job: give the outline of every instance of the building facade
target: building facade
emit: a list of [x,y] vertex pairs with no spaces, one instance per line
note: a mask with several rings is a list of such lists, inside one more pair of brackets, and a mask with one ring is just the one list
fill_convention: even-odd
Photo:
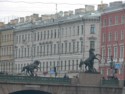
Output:
[[101,47],[102,61],[100,65],[100,70],[101,72],[105,77],[113,75],[112,74],[112,70],[110,66],[111,58],[111,56],[113,56],[113,60],[115,63],[115,67],[117,70],[116,76],[120,79],[124,80],[123,79],[125,78],[124,76],[125,72],[124,74],[125,69],[124,68],[125,52],[125,36],[124,38],[125,34],[125,11],[124,7],[125,9],[125,4],[121,4],[120,2],[120,5],[113,7],[113,6],[106,9],[103,13],[101,17],[102,26],[101,27]]
[[13,52],[13,43],[14,45],[13,40],[13,27],[11,26],[5,26],[4,28],[0,29],[0,72],[2,72],[12,74],[13,70],[14,57]]
[[[33,23],[31,22],[20,24],[17,25],[15,29],[14,35],[14,39],[15,59],[15,71],[16,73],[20,73],[23,66],[29,64],[35,60],[39,60],[41,63],[39,72],[44,75],[49,74],[51,77],[53,68],[56,67],[57,72],[59,77],[63,75],[61,74],[67,73],[76,72],[80,71],[79,64],[81,59],[85,60],[88,56],[88,52],[90,48],[95,48],[95,53],[99,53],[100,39],[100,14],[98,13],[96,14],[86,14],[79,16],[81,15],[73,15],[70,17],[66,17],[58,19],[43,21],[37,21]],[[98,63],[95,63],[97,70],[98,68]]]

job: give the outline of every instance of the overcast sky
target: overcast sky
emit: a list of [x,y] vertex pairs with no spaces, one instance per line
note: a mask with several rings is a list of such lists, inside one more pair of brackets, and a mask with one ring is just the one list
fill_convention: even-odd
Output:
[[[0,0],[0,21],[5,21],[18,17],[23,17],[31,15],[34,13],[40,14],[38,15],[40,16],[44,14],[53,14],[57,12],[62,11],[74,10],[78,8],[84,8],[84,5],[92,5],[96,6],[101,3],[101,0]],[[104,3],[110,4],[108,3],[115,1],[119,1],[117,0],[103,0],[103,4]],[[57,8],[56,6],[57,3]]]

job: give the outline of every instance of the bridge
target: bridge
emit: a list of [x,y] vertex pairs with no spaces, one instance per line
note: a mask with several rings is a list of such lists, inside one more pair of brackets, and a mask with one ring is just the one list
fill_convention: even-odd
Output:
[[[85,77],[74,78],[70,79],[71,78],[63,78],[45,77],[36,77],[18,76],[3,76],[5,75],[0,76],[0,94],[125,94],[125,90],[124,87],[119,85],[118,82],[119,81],[110,82],[112,81],[103,81],[99,80],[100,76],[97,74],[87,75],[89,74],[87,74],[80,75]],[[88,78],[89,79],[84,79],[84,78]],[[94,77],[92,76],[95,75]],[[91,80],[93,79],[94,81]],[[83,79],[85,80],[82,80]]]

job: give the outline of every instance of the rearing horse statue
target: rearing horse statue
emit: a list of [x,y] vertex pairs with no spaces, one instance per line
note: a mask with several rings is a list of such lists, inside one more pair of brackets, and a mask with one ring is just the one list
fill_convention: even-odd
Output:
[[23,67],[23,70],[22,68],[21,72],[25,71],[27,75],[32,76],[34,76],[34,69],[37,69],[37,71],[39,67],[38,66],[40,63],[41,62],[37,60],[35,61],[31,64]]
[[[98,54],[94,54],[94,50],[95,51],[92,47],[89,51],[89,57],[84,61],[81,60],[79,66],[80,67],[82,67],[83,64],[85,64],[85,71],[88,72],[97,72],[95,68],[93,67],[94,65],[94,59],[97,59],[100,63],[100,60],[96,57],[98,56],[102,56]],[[88,71],[87,69],[88,66]]]

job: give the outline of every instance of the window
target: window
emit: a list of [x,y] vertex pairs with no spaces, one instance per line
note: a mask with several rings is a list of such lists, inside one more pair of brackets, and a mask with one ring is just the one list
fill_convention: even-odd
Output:
[[75,51],[75,41],[73,41],[73,54]]
[[69,36],[67,34],[67,26],[65,29],[65,37]]
[[111,53],[111,47],[108,47],[108,57],[109,59],[112,54]]
[[111,16],[109,19],[109,25],[112,25],[113,23]]
[[29,58],[29,45],[27,48],[27,55]]
[[95,25],[93,25],[95,24],[91,25],[90,30],[90,34],[95,34]]
[[53,37],[53,30],[51,30],[51,40]]
[[52,47],[53,47],[51,43],[50,46],[51,47],[50,49],[50,53],[52,56]]
[[24,49],[25,51],[23,52],[25,53],[24,56],[25,58],[27,53],[26,52],[27,51],[25,47]]
[[122,44],[120,47],[120,58],[124,58],[124,46]]
[[60,36],[60,30],[58,28],[58,39]]
[[47,44],[47,56],[49,53],[49,44]]
[[21,35],[19,35],[19,44],[21,41]]
[[30,40],[30,34],[28,34],[28,43]]
[[68,70],[70,70],[70,60],[68,60]]
[[63,68],[63,61],[61,61],[61,71]]
[[72,70],[74,70],[74,60],[72,60]]
[[65,53],[67,53],[67,42],[65,42]]
[[83,26],[82,24],[81,26],[81,34],[83,34],[84,33]]
[[73,26],[73,36],[75,36],[75,26]]
[[64,28],[62,28],[61,35],[62,38],[64,35]]
[[42,44],[40,47],[40,56],[42,56]]
[[115,41],[119,40],[118,39],[118,32],[115,32]]
[[78,60],[76,60],[76,70],[78,70],[79,64]]
[[114,58],[117,58],[118,52],[117,46],[115,46],[114,49]]
[[56,54],[56,44],[54,44],[54,54]]
[[57,35],[56,33],[56,30],[55,28],[54,37],[55,39]]
[[111,41],[112,39],[112,34],[113,33],[109,32],[108,37],[108,41]]
[[67,68],[66,62],[67,63],[65,60],[65,71]]
[[124,24],[125,20],[125,16],[123,15],[121,18],[121,23]]
[[104,19],[103,22],[103,26],[107,26],[107,19]]
[[115,16],[115,23],[117,26],[118,22],[118,16]]
[[39,41],[39,32],[37,32],[37,41]]
[[18,36],[16,36],[16,38],[15,42],[18,43]]
[[107,69],[107,75],[110,76],[110,69]]
[[101,69],[101,74],[104,75],[104,69]]
[[79,26],[77,26],[77,35],[79,35]]
[[71,36],[71,27],[69,27],[69,36]]
[[43,54],[45,57],[45,43],[43,47],[44,51],[43,49]]
[[36,54],[36,46],[32,47],[34,48],[34,55],[33,55],[35,58]]
[[[36,33],[34,33],[34,41],[36,41]],[[22,36],[22,40],[25,40],[23,38]]]
[[41,33],[41,41],[42,39],[42,31]]
[[71,52],[71,43],[69,43],[69,52]]
[[46,39],[46,31],[44,31],[44,39]]
[[81,41],[81,54],[83,51],[83,41]]
[[39,56],[39,46],[37,46],[37,56]]
[[79,52],[79,41],[77,41],[77,52]]
[[106,40],[106,35],[107,34],[103,33],[102,38],[102,42],[105,42]]
[[25,34],[25,40],[27,41],[28,40],[27,37],[29,35]]
[[121,40],[125,39],[124,38],[124,31],[121,31]]
[[[18,52],[18,56],[20,59],[21,55],[20,47],[18,51],[20,52]],[[2,49],[2,51],[3,51],[3,50]]]
[[49,39],[49,29],[47,32],[47,39]]
[[95,41],[90,41],[90,48],[95,48]]
[[58,43],[58,55],[60,52],[60,43]]
[[23,45],[21,48],[22,54],[21,52],[21,57],[23,57],[23,47],[24,49]]
[[61,49],[62,47],[62,55],[63,53],[63,42],[62,45]]
[[103,47],[102,50],[102,59],[105,59],[106,52],[105,51],[105,47]]

